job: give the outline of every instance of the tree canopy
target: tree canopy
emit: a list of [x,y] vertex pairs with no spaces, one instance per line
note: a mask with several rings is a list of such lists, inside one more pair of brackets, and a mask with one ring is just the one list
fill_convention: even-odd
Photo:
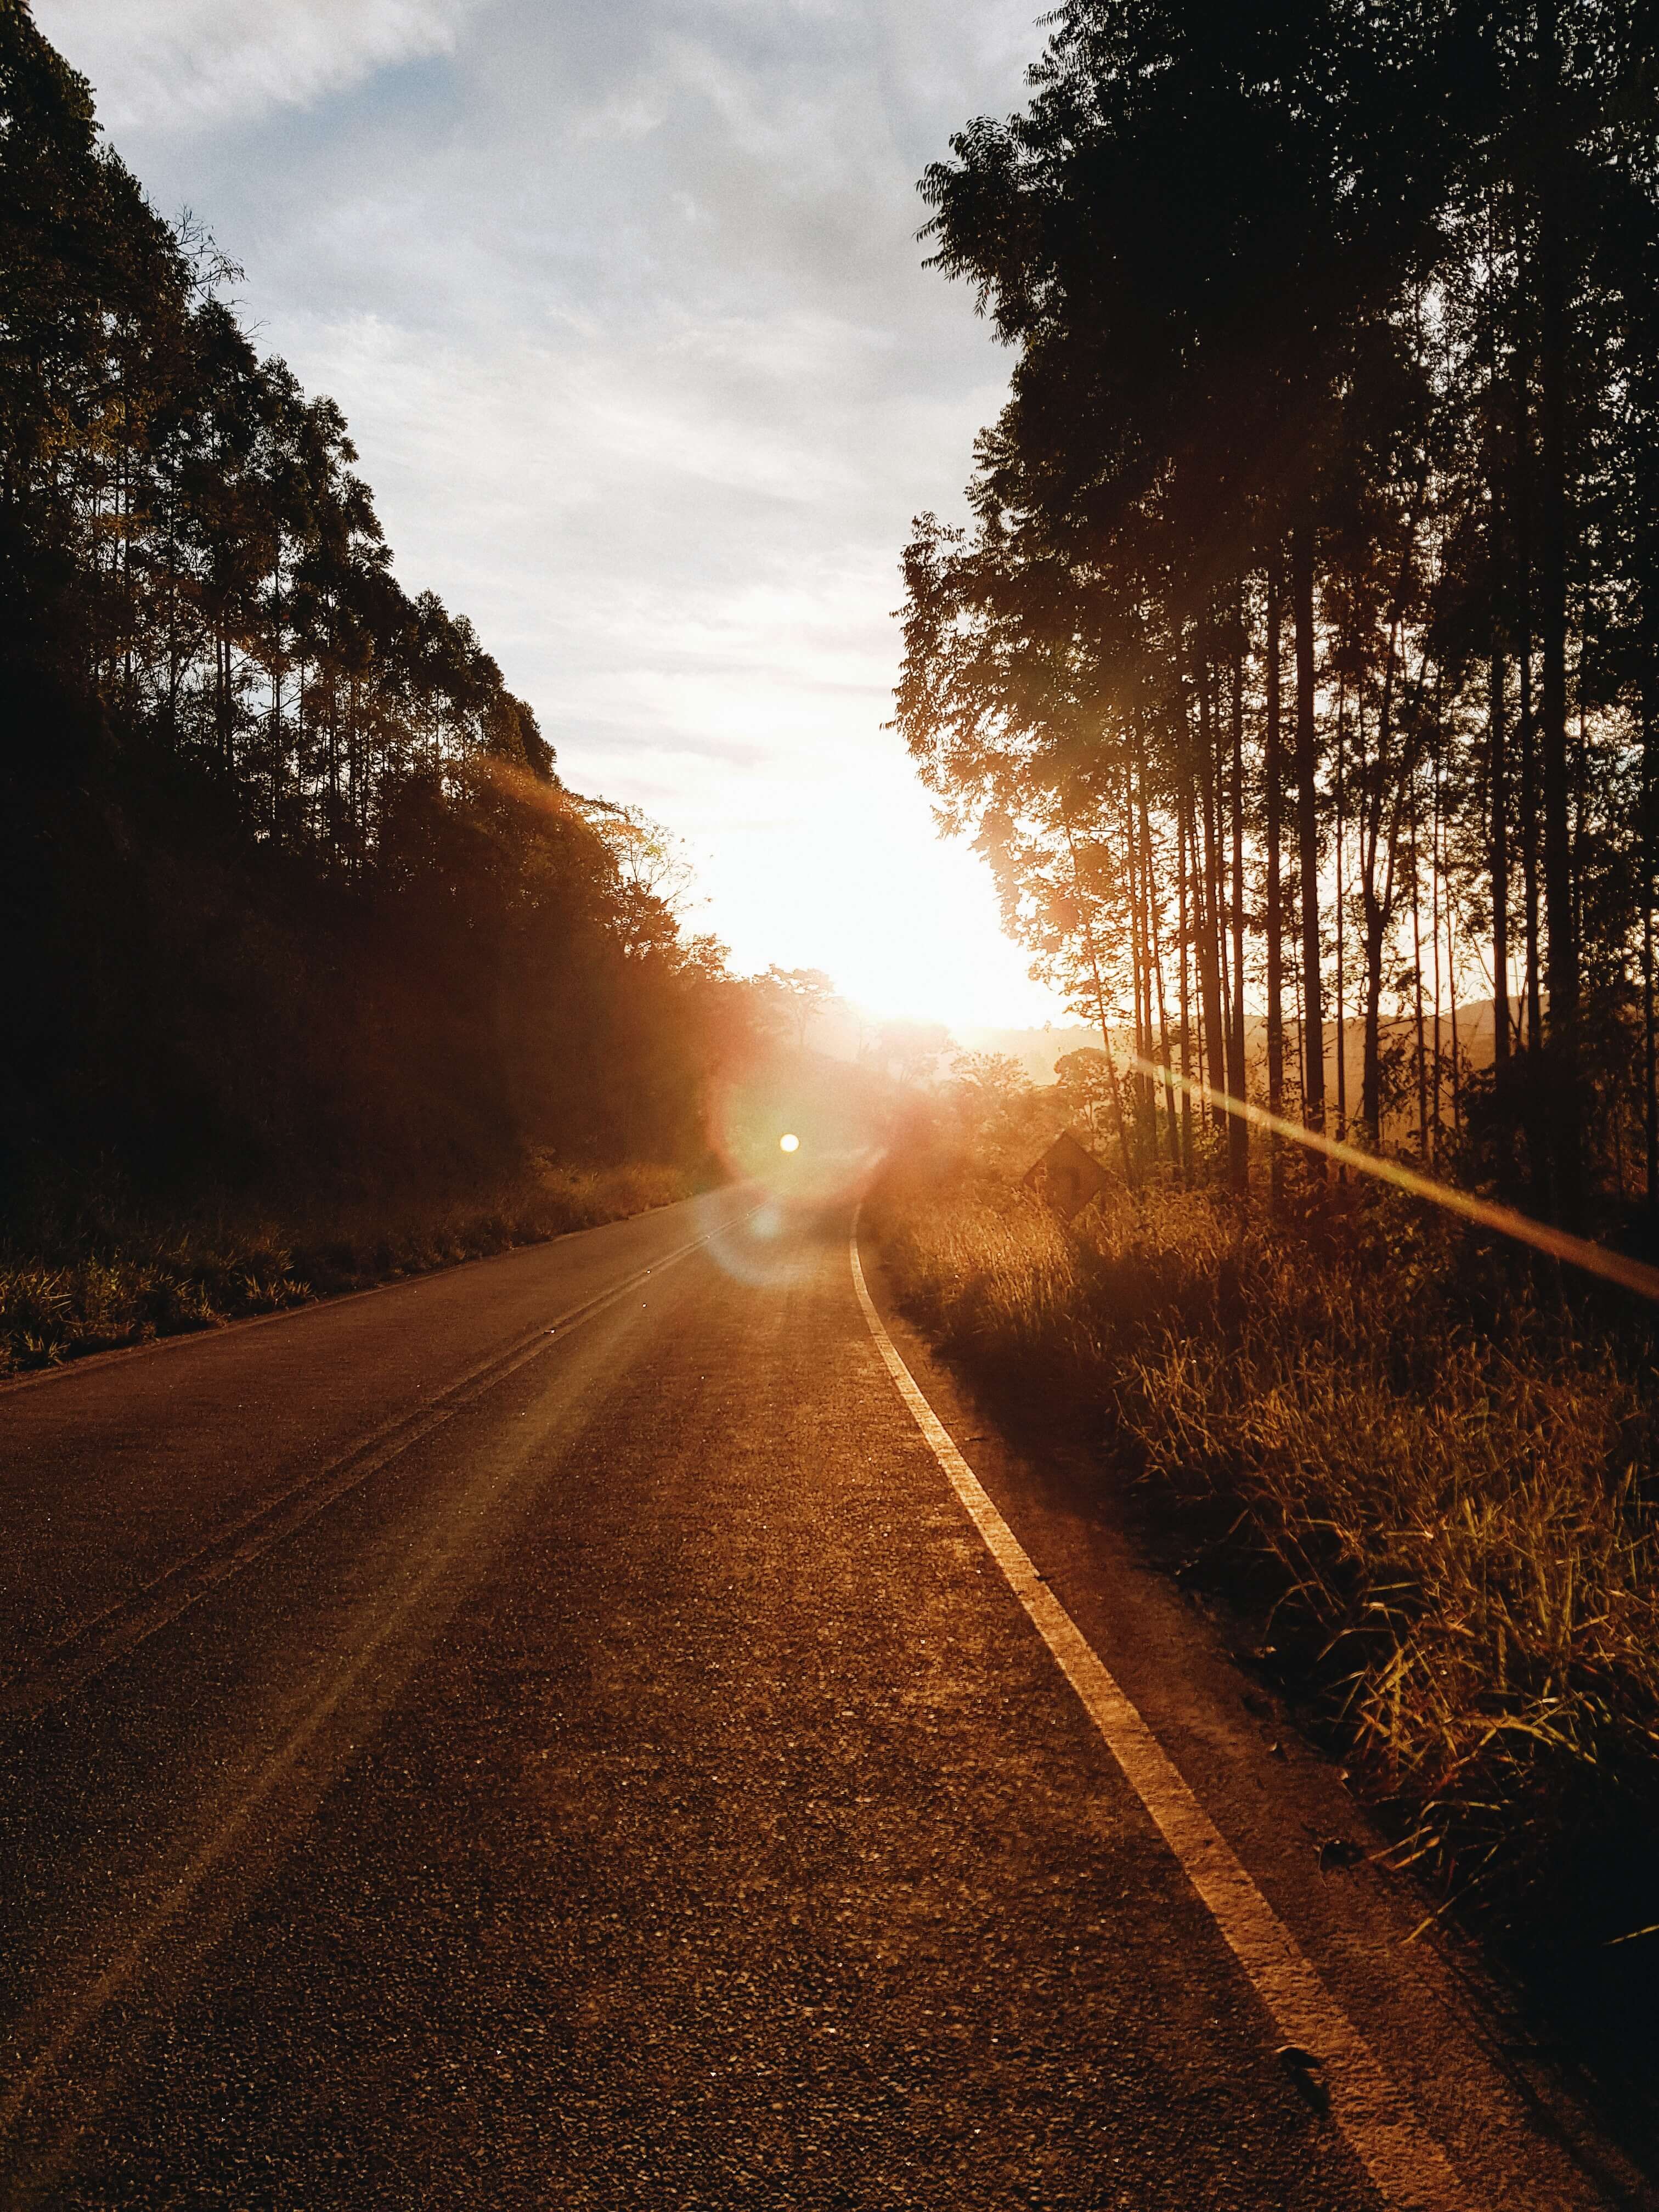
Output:
[[[1286,0],[1252,9],[1072,0],[1058,9],[1023,113],[970,125],[922,179],[935,264],[966,283],[1016,357],[1008,406],[980,438],[965,530],[922,517],[908,550],[899,726],[950,819],[973,830],[997,872],[1007,917],[1079,1010],[1133,1042],[1135,1145],[1190,1176],[1204,1129],[1182,1081],[1300,1111],[1308,1122],[1530,1188],[1535,1202],[1576,1219],[1596,1190],[1659,1200],[1654,1057],[1655,519],[1659,459],[1654,268],[1659,241],[1653,10],[1644,6]],[[1217,1134],[1236,1182],[1248,1172],[1247,1124],[1218,1111]]]
[[11,1073],[0,1091],[0,1134],[9,1151],[88,1146],[182,1171],[444,1172],[528,1145],[612,1157],[696,1154],[706,1082],[751,1045],[755,1023],[714,941],[681,934],[684,873],[673,841],[638,812],[568,791],[546,737],[466,617],[399,582],[342,412],[254,347],[233,300],[240,273],[194,219],[164,222],[99,131],[88,86],[41,35],[23,0],[0,0],[0,735],[9,797],[0,836]]

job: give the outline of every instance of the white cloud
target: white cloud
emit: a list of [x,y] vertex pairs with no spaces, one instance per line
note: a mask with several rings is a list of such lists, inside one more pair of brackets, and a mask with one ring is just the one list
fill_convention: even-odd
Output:
[[92,81],[106,130],[161,129],[218,124],[283,106],[302,105],[352,85],[389,63],[452,51],[471,8],[471,0],[35,0],[40,27]]
[[[472,617],[513,687],[531,698],[574,783],[645,805],[684,834],[699,857],[713,926],[744,964],[822,965],[864,997],[893,1006],[995,1023],[1053,1010],[1024,981],[1024,957],[1000,938],[984,870],[933,839],[927,801],[890,732],[898,554],[917,510],[956,511],[975,432],[1000,407],[1008,365],[961,291],[922,269],[916,176],[974,114],[1017,104],[1042,0],[40,0],[41,25],[94,80],[112,137],[161,207],[190,204],[248,273],[243,310],[306,384],[344,407],[406,585],[432,587]],[[443,51],[442,70],[374,75],[392,61]]]

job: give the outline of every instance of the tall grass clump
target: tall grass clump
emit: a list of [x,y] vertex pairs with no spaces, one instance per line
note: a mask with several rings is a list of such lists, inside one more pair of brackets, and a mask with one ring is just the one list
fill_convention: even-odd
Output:
[[1655,1375],[1645,1340],[1571,1318],[1556,1286],[1396,1199],[1356,1197],[1313,1226],[1278,1228],[1196,1194],[1120,1194],[1068,1230],[1017,1188],[985,1178],[888,1188],[874,1214],[900,1298],[943,1346],[1009,1406],[1064,1423],[1133,1477],[1157,1528],[1188,1571],[1210,1577],[1258,1615],[1269,1663],[1340,1747],[1398,1842],[1447,1901],[1600,1946],[1659,1920],[1659,1512],[1654,1488]]
[[37,1192],[0,1243],[0,1376],[51,1366],[76,1357],[225,1323],[603,1224],[684,1199],[693,1186],[683,1170],[644,1164],[592,1170],[532,1158],[517,1176],[438,1199],[374,1195],[329,1202],[306,1194],[255,1212],[230,1200],[197,1207],[185,1220],[125,1194],[83,1186]]

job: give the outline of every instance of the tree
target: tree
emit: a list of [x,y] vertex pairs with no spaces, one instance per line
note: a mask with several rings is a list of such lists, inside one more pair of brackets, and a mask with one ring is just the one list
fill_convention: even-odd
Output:
[[1081,1122],[1097,1142],[1103,1127],[1110,1127],[1120,1108],[1114,1076],[1103,1053],[1088,1047],[1061,1056],[1055,1063],[1054,1077],[1071,1122]]
[[568,793],[537,720],[465,616],[400,586],[343,414],[256,349],[223,294],[235,273],[193,218],[167,226],[98,134],[88,88],[41,36],[21,0],[0,0],[0,721],[9,783],[0,829],[8,1081],[0,1089],[0,1147],[8,1171],[55,1150],[92,1151],[157,1176],[430,1177],[488,1170],[529,1151],[700,1157],[708,1087],[756,1047],[759,1012],[712,942],[682,935],[688,883],[676,842],[641,813]]
[[944,1024],[908,1020],[899,1020],[882,1024],[878,1030],[875,1048],[877,1060],[902,1085],[915,1085],[926,1080],[933,1072],[940,1058],[955,1049],[953,1041]]
[[797,1048],[804,1051],[808,1030],[813,1018],[838,1000],[831,979],[823,970],[804,968],[786,969],[774,963],[766,970],[766,980],[794,1029]]
[[1006,1137],[1024,1103],[1030,1097],[1034,1086],[1020,1063],[1009,1055],[989,1052],[969,1052],[959,1054],[952,1063],[952,1091],[957,1114],[975,1139]]
[[[1349,1008],[1359,1014],[1358,1130],[1376,1146],[1407,1138],[1396,1074],[1406,1070],[1412,1146],[1437,1163],[1462,1145],[1466,1109],[1532,1176],[1534,1202],[1576,1218],[1592,1170],[1605,1191],[1626,1189],[1632,1125],[1650,1203],[1659,1170],[1659,1048],[1655,1040],[1655,527],[1659,185],[1650,40],[1636,16],[1576,0],[1536,9],[1360,8],[1357,0],[1284,0],[1249,11],[1073,0],[1058,9],[1023,113],[971,125],[923,179],[936,265],[965,280],[1015,356],[1008,406],[980,439],[966,531],[921,519],[905,557],[905,654],[896,717],[927,782],[993,865],[1007,921],[1053,980],[1129,1050],[1125,1168],[1165,1152],[1182,1176],[1204,1170],[1201,1098],[1234,1189],[1248,1186],[1243,1125],[1214,1102],[1254,1085],[1316,1129],[1351,1113]],[[1492,1077],[1470,1073],[1469,1041],[1497,1020]],[[1258,1006],[1266,1070],[1245,1047]],[[1491,1015],[1467,1006],[1484,968]]]

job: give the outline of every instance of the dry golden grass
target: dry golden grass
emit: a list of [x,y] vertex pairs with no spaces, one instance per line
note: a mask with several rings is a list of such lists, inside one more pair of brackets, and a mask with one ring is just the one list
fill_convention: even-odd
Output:
[[[495,1189],[428,1205],[361,1202],[346,1207],[295,1206],[268,1219],[228,1209],[186,1224],[148,1219],[133,1206],[93,1207],[89,1217],[30,1240],[36,1250],[0,1250],[0,1375],[266,1312],[623,1218],[687,1197],[691,1184],[679,1170],[646,1164],[591,1170],[542,1162]],[[35,1256],[43,1243],[54,1258]]]
[[1659,1526],[1653,1491],[1654,1374],[1640,1347],[1583,1342],[1559,1309],[1504,1282],[1504,1261],[1397,1200],[1356,1203],[1316,1239],[1239,1220],[1208,1200],[1168,1192],[1094,1211],[1070,1232],[1015,1188],[986,1178],[889,1191],[875,1214],[899,1291],[916,1316],[985,1383],[1030,1406],[1063,1409],[1146,1486],[1160,1522],[1192,1562],[1267,1612],[1275,1666],[1332,1729],[1413,1859],[1459,1902],[1569,1916],[1608,1938],[1659,1918],[1659,1878],[1649,1838],[1659,1800]]

